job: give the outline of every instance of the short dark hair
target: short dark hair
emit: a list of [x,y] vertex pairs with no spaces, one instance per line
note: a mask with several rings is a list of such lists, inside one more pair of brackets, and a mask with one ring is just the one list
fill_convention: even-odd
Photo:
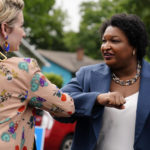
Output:
[[144,23],[143,23],[139,17],[134,14],[127,14],[121,13],[123,14],[118,14],[114,15],[108,20],[105,21],[102,25],[100,29],[101,39],[105,31],[108,26],[118,27],[119,29],[123,31],[126,36],[128,40],[129,44],[135,48],[136,48],[137,52],[137,60],[141,61],[145,55],[146,53],[146,48],[148,45],[148,38]]

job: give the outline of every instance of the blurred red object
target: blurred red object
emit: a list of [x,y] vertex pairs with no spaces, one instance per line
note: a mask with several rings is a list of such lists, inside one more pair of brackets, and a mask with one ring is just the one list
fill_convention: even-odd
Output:
[[61,123],[53,119],[48,112],[39,110],[39,112],[35,114],[36,118],[36,126],[39,126],[45,129],[44,147],[44,150],[70,150],[71,148],[72,141],[75,128],[76,123]]

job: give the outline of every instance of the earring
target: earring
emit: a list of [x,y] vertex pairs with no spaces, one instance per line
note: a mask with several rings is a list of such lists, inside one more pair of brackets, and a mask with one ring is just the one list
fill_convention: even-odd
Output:
[[8,39],[8,35],[5,39],[3,46],[3,49],[7,52],[9,52],[10,46],[7,40]]
[[136,51],[134,49],[132,54],[133,54],[134,57]]

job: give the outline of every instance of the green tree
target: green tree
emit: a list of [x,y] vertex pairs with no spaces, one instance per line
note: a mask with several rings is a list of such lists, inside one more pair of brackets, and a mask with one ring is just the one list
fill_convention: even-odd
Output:
[[66,51],[72,52],[76,51],[76,50],[79,46],[79,42],[78,33],[71,31],[67,32],[65,32],[64,35],[64,39],[63,40],[65,44],[66,48]]
[[31,1],[27,0],[24,0],[25,4],[24,12],[25,22],[25,27],[28,34],[27,35],[30,40],[31,43],[36,45],[38,48],[49,49],[65,49],[65,47],[62,38],[63,40],[63,28],[65,20],[65,13],[60,10],[62,9],[55,9],[53,8],[55,1],[56,0],[35,0]]

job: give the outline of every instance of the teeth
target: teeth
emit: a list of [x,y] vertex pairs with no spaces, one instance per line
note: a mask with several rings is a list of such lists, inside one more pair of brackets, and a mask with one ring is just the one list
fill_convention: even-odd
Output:
[[103,55],[107,56],[110,56],[112,54],[107,54],[109,53]]

